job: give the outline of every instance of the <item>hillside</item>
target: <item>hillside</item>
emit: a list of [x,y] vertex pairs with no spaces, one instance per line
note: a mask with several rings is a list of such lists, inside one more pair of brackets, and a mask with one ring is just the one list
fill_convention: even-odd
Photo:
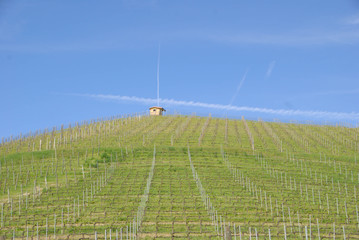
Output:
[[342,126],[317,125],[226,119],[207,117],[171,115],[162,117],[136,116],[86,122],[65,128],[46,130],[42,132],[3,140],[0,149],[0,168],[1,236],[17,239],[161,239],[229,239],[229,234],[236,239],[359,239],[358,191],[359,183],[359,166],[356,159],[359,148],[359,129]]

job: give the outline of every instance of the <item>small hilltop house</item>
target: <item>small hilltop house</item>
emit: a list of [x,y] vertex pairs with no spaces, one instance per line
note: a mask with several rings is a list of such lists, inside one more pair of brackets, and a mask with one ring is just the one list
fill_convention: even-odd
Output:
[[163,112],[167,111],[164,109],[165,108],[155,106],[148,109],[150,110],[150,115],[152,116],[156,116],[163,115]]

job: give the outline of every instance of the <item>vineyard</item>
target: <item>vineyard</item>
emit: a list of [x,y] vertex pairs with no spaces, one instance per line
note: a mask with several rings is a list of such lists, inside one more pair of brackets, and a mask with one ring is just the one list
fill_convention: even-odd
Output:
[[79,123],[3,139],[0,148],[0,198],[1,218],[0,239],[206,239],[359,239],[359,166],[357,161],[359,150],[359,128],[341,124],[337,126],[259,121],[204,117],[175,115],[161,116],[146,116],[134,115]]

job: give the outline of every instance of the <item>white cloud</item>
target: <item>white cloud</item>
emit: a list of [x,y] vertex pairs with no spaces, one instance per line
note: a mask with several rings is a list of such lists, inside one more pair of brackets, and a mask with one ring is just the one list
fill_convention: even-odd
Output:
[[84,51],[82,52],[92,51],[115,50],[120,49],[125,47],[125,45],[118,43],[114,44],[109,41],[85,41],[81,43],[80,42],[62,43],[46,43],[40,44],[42,43],[26,44],[0,44],[0,51],[12,52],[31,53],[44,53],[65,52],[79,52]]
[[[301,116],[318,118],[327,120],[330,119],[338,119],[355,120],[359,120],[359,113],[355,112],[348,113],[342,112],[315,111],[297,110],[276,109],[242,106],[237,106],[217,104],[206,103],[193,101],[186,101],[170,99],[160,99],[160,103],[164,106],[185,106],[207,108],[211,109],[231,111],[263,113],[268,114],[286,116]],[[99,94],[72,94],[76,96],[88,97],[96,99],[118,101],[120,102],[127,101],[150,105],[156,104],[158,99],[144,98],[132,96],[109,95]]]
[[232,33],[228,34],[224,33],[212,34],[208,34],[208,38],[211,40],[228,44],[245,44],[268,45],[295,46],[312,45],[335,44],[342,44],[355,43],[359,42],[359,31],[355,30],[349,31],[326,32],[314,31],[305,31],[288,33],[276,34],[262,34],[258,33],[248,34],[242,33],[234,34]]
[[0,51],[34,53],[70,52],[81,51],[93,51],[116,50],[132,47],[147,46],[151,47],[158,42],[158,39],[173,43],[187,41],[210,41],[222,44],[244,45],[242,44],[259,45],[299,46],[323,45],[330,44],[350,44],[359,43],[359,30],[336,31],[328,32],[324,32],[312,30],[304,31],[296,31],[288,33],[274,34],[250,33],[233,33],[235,32],[226,33],[219,30],[204,31],[197,29],[187,29],[182,31],[180,30],[175,31],[159,32],[153,33],[146,30],[133,33],[129,32],[118,34],[110,34],[97,38],[87,38],[62,42],[51,41],[45,42],[38,41],[31,43],[26,42],[12,43],[0,43]]

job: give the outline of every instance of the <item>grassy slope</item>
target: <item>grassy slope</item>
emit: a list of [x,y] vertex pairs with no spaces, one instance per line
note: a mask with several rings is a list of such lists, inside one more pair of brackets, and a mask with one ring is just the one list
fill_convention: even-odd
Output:
[[233,229],[234,225],[241,228],[242,234],[254,237],[255,231],[261,236],[268,236],[268,229],[271,229],[272,239],[283,239],[285,228],[288,239],[305,239],[305,229],[317,238],[318,224],[321,237],[332,237],[334,223],[337,238],[343,238],[343,225],[347,238],[359,238],[358,230],[359,224],[357,204],[359,176],[356,155],[358,151],[358,129],[341,127],[276,123],[272,122],[202,118],[190,116],[169,116],[165,117],[136,117],[103,121],[14,140],[1,146],[0,202],[2,203],[0,235],[22,237],[39,235],[45,237],[47,231],[50,237],[77,239],[81,236],[94,239],[95,230],[100,238],[112,228],[112,236],[121,231],[125,234],[137,213],[145,188],[153,157],[154,145],[156,145],[156,164],[143,220],[137,236],[144,239],[165,238],[216,239],[221,230],[214,226],[212,216],[206,209],[205,202],[192,173],[188,156],[189,147],[193,164],[206,195],[217,212],[217,216]]

